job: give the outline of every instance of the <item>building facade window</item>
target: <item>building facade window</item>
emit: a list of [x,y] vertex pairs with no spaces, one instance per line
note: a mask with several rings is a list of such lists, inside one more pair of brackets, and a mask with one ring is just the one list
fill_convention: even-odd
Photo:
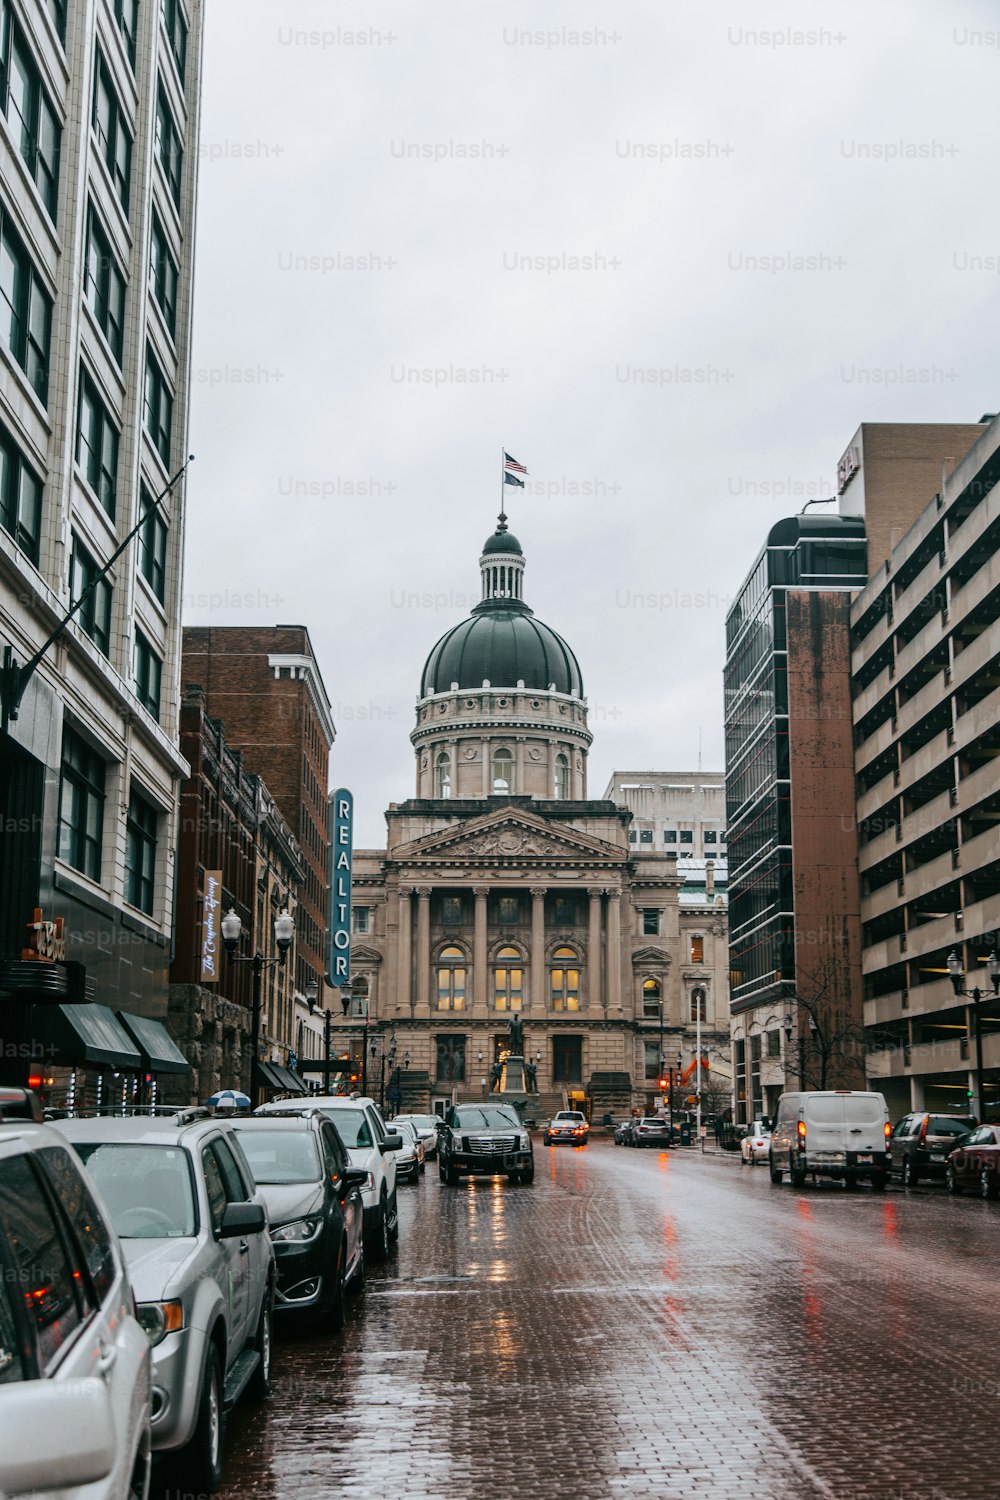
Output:
[[117,364],[121,367],[123,348],[125,300],[125,278],[112,251],[110,242],[91,204],[88,213],[87,245],[84,286],[84,297],[106,339]]
[[65,0],[46,0],[46,7],[61,42],[65,43],[66,15],[66,5]]
[[578,956],[574,949],[564,946],[555,950],[550,968],[550,999],[552,1009],[560,1011],[577,1011],[580,1007],[580,973]]
[[555,765],[555,775],[554,796],[555,800],[569,800],[569,763],[567,757],[561,753],[556,756]]
[[658,1080],[660,1076],[660,1057],[658,1043],[648,1043],[644,1043],[644,1079],[649,1080]]
[[0,335],[13,358],[23,371],[42,404],[47,404],[49,354],[52,301],[44,287],[20,238],[11,227],[6,212],[0,211]]
[[497,905],[498,921],[501,926],[513,926],[518,924],[520,919],[520,902],[518,896],[500,896]]
[[158,88],[154,135],[154,150],[162,169],[174,203],[179,206],[180,202],[183,151],[178,130],[165,92],[162,85]]
[[102,158],[109,173],[119,200],[126,214],[129,206],[132,139],[109,71],[102,55],[98,51],[95,78],[92,124]]
[[165,576],[168,529],[158,506],[154,505],[153,499],[143,485],[140,502],[145,514],[143,525],[139,533],[139,552],[140,570],[158,600],[162,603],[165,599]]
[[81,368],[77,431],[76,460],[88,483],[111,519],[115,517],[119,434],[93,380],[85,369]]
[[369,932],[369,908],[366,906],[355,906],[353,909],[353,926],[355,932],[365,934]]
[[143,413],[144,426],[165,466],[169,468],[173,410],[173,396],[165,376],[151,350],[147,347]]
[[693,830],[689,829],[682,829],[680,832],[680,844],[693,844]]
[[643,1018],[648,1019],[658,1019],[661,1013],[662,999],[662,988],[660,982],[653,978],[647,978],[643,984],[642,998],[643,1002]]
[[500,748],[494,752],[492,763],[492,786],[494,795],[507,795],[513,793],[513,758],[510,751],[505,748]]
[[644,909],[642,914],[643,922],[643,935],[659,935],[660,929],[660,913],[658,909]]
[[112,586],[106,577],[98,578],[100,567],[74,532],[70,569],[70,583],[71,605],[75,605],[85,595],[84,601],[74,617],[80,627],[107,658],[110,649]]
[[435,767],[435,795],[439,798],[449,798],[451,794],[451,763],[450,756],[442,751],[437,757]]
[[690,961],[696,964],[700,964],[704,963],[704,937],[699,934],[695,934],[690,937]]
[[162,14],[171,50],[182,86],[185,78],[188,28],[182,5],[181,0],[162,0]]
[[766,1032],[766,1054],[768,1058],[781,1058],[781,1033],[779,1029],[774,1029]]
[[716,844],[718,841],[717,831],[713,830],[705,830],[703,834],[703,840],[705,844]]
[[369,1014],[370,998],[370,982],[366,976],[359,976],[351,981],[350,1008],[350,1015],[355,1018],[363,1018]]
[[640,832],[639,842],[644,843],[651,844],[653,840],[653,831],[649,829],[643,829]]
[[437,970],[437,1009],[441,1011],[460,1011],[465,1009],[467,972],[465,956],[461,949],[454,946],[444,947],[439,956]]
[[0,524],[37,567],[39,561],[42,489],[42,482],[24,459],[9,433],[0,425]]
[[61,765],[58,852],[60,859],[95,880],[99,880],[101,873],[106,772],[105,761],[73,730],[64,728]]
[[464,1035],[438,1033],[435,1039],[436,1065],[435,1074],[437,1082],[448,1083],[464,1082],[465,1078],[465,1062],[466,1040]]
[[668,829],[664,831],[664,842],[668,844],[676,844],[678,840],[677,829]]
[[521,1011],[523,1004],[523,958],[517,949],[508,946],[500,949],[495,958],[493,973],[493,1001],[495,1010]]
[[139,701],[158,723],[160,712],[161,661],[148,640],[137,627],[135,637],[134,660],[134,680],[136,695]]
[[149,280],[154,299],[160,310],[171,336],[176,334],[177,300],[179,273],[177,264],[172,254],[167,236],[156,210],[152,214],[150,248]]
[[114,10],[129,61],[134,70],[136,56],[136,37],[138,13],[138,0],[114,0]]
[[556,896],[554,910],[554,918],[557,925],[562,926],[571,926],[576,923],[578,912],[576,898],[568,896]]
[[630,830],[628,835],[628,839],[629,843],[637,843],[638,839],[637,832],[634,830]]
[[126,825],[125,880],[125,898],[127,903],[151,916],[154,910],[156,852],[157,846],[157,809],[133,788],[131,792]]
[[463,921],[463,910],[461,896],[447,896],[442,898],[442,920],[445,925],[461,925]]
[[707,992],[704,986],[698,986],[692,989],[690,999],[690,1018],[692,1022],[700,1021],[704,1025],[707,1021]]
[[3,9],[2,58],[4,111],[22,157],[53,222],[56,216],[61,128],[54,108],[42,81],[25,33],[13,16],[10,7],[5,5]]

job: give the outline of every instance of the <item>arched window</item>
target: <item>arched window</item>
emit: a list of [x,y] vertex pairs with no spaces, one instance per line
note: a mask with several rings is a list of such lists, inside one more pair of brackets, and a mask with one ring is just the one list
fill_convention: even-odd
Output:
[[[707,1022],[707,989],[703,986],[697,986],[691,990],[691,1005],[690,1018],[693,1023],[700,1020],[703,1025]],[[756,1039],[759,1045],[759,1035]]]
[[571,947],[559,947],[554,952],[550,967],[550,989],[551,1005],[554,1010],[577,1011],[580,1005],[579,989],[580,983],[579,957]]
[[370,983],[368,977],[358,976],[351,981],[350,1016],[355,1017],[363,1017],[369,1015],[370,991]]
[[661,1012],[662,998],[662,988],[660,982],[653,978],[647,978],[643,984],[643,1012],[644,1018],[658,1018]]
[[450,756],[445,752],[441,752],[437,758],[435,768],[435,795],[439,798],[449,798],[451,794],[451,767]]
[[500,949],[495,957],[493,973],[494,981],[493,989],[495,1009],[517,1011],[521,1009],[523,1004],[523,957],[516,948],[508,946]]
[[510,751],[505,748],[499,748],[493,753],[493,795],[506,795],[511,793],[513,789],[513,758]]
[[556,756],[555,763],[555,773],[554,796],[556,800],[569,800],[569,763],[567,757],[561,753]]
[[441,1011],[459,1011],[465,1009],[466,979],[466,962],[464,953],[456,946],[447,946],[439,953],[437,972],[437,1009]]

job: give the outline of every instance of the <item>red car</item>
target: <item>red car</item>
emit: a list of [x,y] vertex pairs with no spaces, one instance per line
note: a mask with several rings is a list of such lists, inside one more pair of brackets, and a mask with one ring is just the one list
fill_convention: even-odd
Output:
[[1000,1196],[1000,1125],[984,1125],[976,1128],[948,1155],[945,1171],[946,1190],[952,1194],[959,1194],[966,1188],[976,1188],[984,1199],[993,1199]]

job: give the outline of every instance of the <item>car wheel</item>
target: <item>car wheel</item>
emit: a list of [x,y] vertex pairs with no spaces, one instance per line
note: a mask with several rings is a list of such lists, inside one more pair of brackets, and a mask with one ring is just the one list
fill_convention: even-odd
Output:
[[384,1261],[389,1255],[389,1236],[386,1193],[383,1191],[379,1206],[378,1222],[370,1237],[369,1248],[373,1259],[377,1261]]
[[222,1364],[218,1349],[213,1343],[209,1348],[195,1430],[191,1440],[179,1456],[178,1465],[183,1485],[199,1493],[213,1494],[220,1487],[222,1476],[222,1454],[225,1426]]
[[783,1178],[783,1173],[781,1169],[777,1167],[774,1161],[773,1155],[769,1155],[768,1159],[770,1180],[773,1185],[781,1185]]
[[997,1196],[997,1184],[995,1176],[985,1165],[980,1172],[980,1193],[982,1198],[986,1200],[994,1200]]
[[395,1187],[388,1208],[388,1217],[387,1224],[389,1241],[394,1244],[399,1240],[399,1219],[397,1197]]
[[915,1187],[919,1179],[919,1175],[915,1166],[910,1156],[905,1156],[902,1167],[902,1183],[905,1188]]
[[521,1171],[520,1176],[520,1181],[527,1186],[534,1182],[534,1167],[532,1163],[531,1165]]
[[962,1191],[962,1187],[955,1169],[950,1162],[946,1167],[945,1178],[946,1192],[951,1195],[960,1195]]
[[887,1187],[888,1175],[885,1171],[881,1171],[872,1173],[871,1180],[871,1185],[874,1191],[885,1191]]
[[441,1181],[450,1186],[456,1185],[459,1179],[459,1175],[456,1169],[449,1164],[442,1164],[440,1168],[440,1175]]
[[272,1340],[273,1330],[273,1287],[269,1286],[265,1294],[259,1316],[253,1346],[259,1356],[259,1362],[248,1386],[248,1393],[251,1400],[259,1402],[267,1400],[271,1394]]
[[354,1274],[347,1285],[353,1296],[363,1296],[366,1290],[366,1270],[363,1249],[358,1258],[358,1263]]
[[332,1288],[320,1312],[319,1321],[324,1330],[336,1333],[343,1331],[347,1318],[345,1273],[346,1267],[346,1254],[345,1245],[340,1245],[330,1278]]

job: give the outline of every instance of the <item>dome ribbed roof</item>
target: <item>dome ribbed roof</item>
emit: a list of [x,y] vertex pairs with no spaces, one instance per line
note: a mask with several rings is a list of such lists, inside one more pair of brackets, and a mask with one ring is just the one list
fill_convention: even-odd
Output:
[[582,674],[573,652],[556,632],[535,618],[530,608],[517,600],[487,600],[476,607],[471,618],[450,629],[434,646],[424,667],[420,696],[449,691],[456,681],[460,689],[479,689],[486,680],[494,688],[515,689],[522,680],[527,689],[546,690],[552,685],[558,693],[583,695]]
[[488,538],[483,547],[483,555],[499,553],[523,555],[521,545],[516,537],[508,532],[498,530]]

